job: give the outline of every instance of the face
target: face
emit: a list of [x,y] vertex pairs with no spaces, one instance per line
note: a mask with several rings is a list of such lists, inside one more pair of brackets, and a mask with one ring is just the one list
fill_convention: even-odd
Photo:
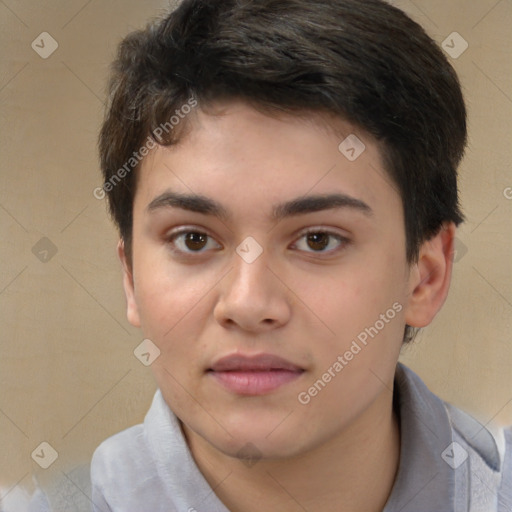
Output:
[[[225,103],[222,115],[212,116],[198,109],[190,119],[190,132],[175,146],[155,149],[145,158],[138,179],[133,212],[133,267],[125,267],[125,286],[128,302],[128,317],[161,351],[151,367],[166,401],[185,426],[223,453],[234,455],[250,441],[266,457],[287,457],[302,453],[341,433],[385,398],[387,402],[400,347],[413,288],[419,281],[419,274],[410,270],[405,258],[405,235],[401,199],[383,169],[378,144],[367,134],[342,121],[321,117],[269,117],[242,103]],[[352,133],[366,146],[359,158],[349,160],[337,146]]]

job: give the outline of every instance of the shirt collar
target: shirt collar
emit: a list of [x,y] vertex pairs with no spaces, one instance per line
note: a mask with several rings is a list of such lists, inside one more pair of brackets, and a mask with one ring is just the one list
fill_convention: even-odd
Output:
[[189,448],[178,418],[166,403],[159,388],[155,394],[152,405],[144,420],[145,432],[161,481],[166,483],[169,498],[177,510],[191,510],[215,512],[229,512],[214,492],[197,466]]
[[441,455],[452,442],[452,429],[447,412],[442,401],[432,393],[415,373],[400,363],[396,370],[394,384],[394,399],[395,407],[400,419],[401,450],[398,473],[389,498],[383,512],[392,512],[396,511],[407,512],[454,512],[455,479],[454,471],[443,459]]

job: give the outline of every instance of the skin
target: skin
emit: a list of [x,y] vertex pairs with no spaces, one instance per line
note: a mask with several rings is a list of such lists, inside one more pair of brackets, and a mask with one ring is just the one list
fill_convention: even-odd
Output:
[[[230,511],[381,511],[389,495],[397,472],[400,450],[399,425],[392,406],[393,378],[406,323],[420,328],[429,324],[444,303],[450,283],[455,225],[446,223],[436,236],[422,245],[418,262],[410,266],[406,261],[404,221],[401,199],[383,168],[379,145],[370,135],[344,121],[318,113],[306,117],[268,116],[239,101],[222,104],[222,115],[211,115],[198,108],[189,117],[187,134],[176,146],[156,148],[146,157],[139,172],[133,212],[133,261],[129,265],[121,240],[118,249],[123,266],[128,319],[159,347],[161,353],[151,368],[167,403],[179,419],[197,465]],[[270,353],[284,358],[305,369],[299,378],[264,396],[243,396],[227,391],[205,371],[220,357],[235,353],[253,354]],[[276,222],[269,217],[273,205],[306,195],[344,193],[365,202],[372,210],[370,216],[350,206],[300,214]],[[395,302],[403,307],[322,390],[304,406],[297,399],[347,351],[358,334],[374,324]],[[233,216],[225,219],[169,206],[148,210],[149,203],[168,190],[204,195],[221,203]],[[367,149],[352,163],[337,148],[348,134],[357,134]],[[333,236],[323,252],[302,234],[305,227],[321,233],[323,228],[349,240],[342,244]],[[246,263],[235,250],[248,235],[254,238],[264,251],[253,263]],[[187,244],[183,235],[172,242],[171,233],[181,227],[209,235],[202,245]],[[250,443],[257,463],[248,465],[237,452]],[[189,253],[173,252],[173,247]]]

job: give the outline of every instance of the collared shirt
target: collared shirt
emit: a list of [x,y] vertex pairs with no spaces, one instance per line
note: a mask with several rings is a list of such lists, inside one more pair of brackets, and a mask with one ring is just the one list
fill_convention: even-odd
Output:
[[[512,512],[512,428],[498,430],[493,433],[464,412],[442,401],[430,391],[416,374],[401,364],[397,364],[394,398],[400,421],[401,449],[398,473],[389,498],[383,512]],[[158,389],[143,423],[123,431],[104,441],[95,451],[91,466],[92,500],[94,512],[229,512],[205,479],[195,462],[185,439],[178,419],[167,405]],[[62,511],[50,508],[40,510]]]

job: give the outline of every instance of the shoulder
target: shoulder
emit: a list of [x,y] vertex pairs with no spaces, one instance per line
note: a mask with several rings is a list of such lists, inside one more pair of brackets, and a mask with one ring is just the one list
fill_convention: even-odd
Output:
[[502,431],[505,439],[505,443],[503,461],[502,481],[500,486],[498,499],[499,501],[499,512],[506,512],[512,510],[512,425]]
[[91,476],[93,479],[96,477],[103,481],[119,474],[119,469],[123,467],[133,467],[134,464],[140,464],[147,455],[147,449],[144,437],[144,431],[143,424],[139,424],[126,429],[104,440],[95,450],[91,462]]
[[480,457],[490,469],[496,471],[500,470],[505,448],[504,429],[488,427],[484,426],[472,416],[449,403],[444,402],[451,426],[458,440],[462,443],[469,449]]
[[134,512],[140,505],[139,500],[144,498],[147,493],[159,480],[155,464],[145,438],[144,426],[142,424],[131,427],[108,438],[97,447],[92,457],[90,476],[91,480],[92,500],[95,512],[122,510],[128,512]]
[[131,468],[140,474],[148,475],[167,465],[169,460],[174,458],[185,449],[180,426],[177,418],[165,402],[165,401],[159,388],[154,394],[151,405],[145,416],[143,423],[130,427],[104,440],[95,450],[91,464],[91,471],[93,478],[97,474],[101,474],[104,482],[110,475],[119,482],[119,471],[123,471],[128,475]]
[[470,503],[472,512],[512,512],[512,427],[501,427],[489,422],[479,422],[476,418],[447,402],[431,392],[420,378],[410,369],[399,363],[397,370],[396,381],[402,422],[407,428],[404,432],[404,436],[415,437],[412,442],[416,452],[422,453],[421,466],[429,464],[446,483],[444,491],[452,496],[457,511],[467,511]]
[[161,425],[160,415],[164,414],[165,405],[158,389],[154,396],[150,407],[145,417],[144,422],[128,428],[111,436],[103,441],[95,450],[91,462],[91,478],[93,483],[98,482],[104,483],[109,481],[118,482],[122,478],[129,479],[133,473],[146,474],[154,465],[154,451],[152,447],[150,431],[156,424]]
[[[163,512],[164,503],[166,512],[174,510],[169,492],[169,483],[161,474],[162,468],[158,461],[159,452],[166,449],[165,444],[172,443],[172,434],[158,421],[165,411],[158,391],[143,423],[128,428],[104,440],[95,450],[91,462],[91,480],[93,509],[98,512],[108,511],[139,512],[144,509],[154,512]],[[154,439],[153,430],[164,430],[163,438]]]
[[446,408],[453,431],[453,443],[445,457],[453,457],[458,488],[464,487],[474,500],[493,505],[493,510],[500,512],[512,511],[512,426],[505,427],[493,425],[483,425],[473,417],[460,409],[450,404],[444,403]]

